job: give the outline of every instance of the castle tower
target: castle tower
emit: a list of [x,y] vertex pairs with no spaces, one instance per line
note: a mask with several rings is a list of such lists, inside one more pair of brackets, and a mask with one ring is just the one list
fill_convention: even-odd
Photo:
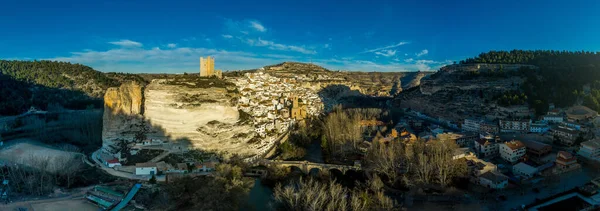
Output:
[[299,107],[298,103],[299,105],[299,98],[297,96],[293,96],[293,103],[292,108],[297,108]]
[[201,57],[200,58],[200,76],[203,77],[209,77],[213,75],[214,75],[214,58],[213,58],[209,56],[205,58]]

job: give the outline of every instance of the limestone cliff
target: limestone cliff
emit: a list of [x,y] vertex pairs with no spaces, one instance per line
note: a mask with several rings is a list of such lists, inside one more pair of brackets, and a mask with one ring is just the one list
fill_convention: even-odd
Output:
[[120,87],[114,87],[108,88],[104,96],[104,104],[103,125],[102,136],[103,140],[110,142],[105,144],[110,144],[112,140],[120,138],[133,138],[133,132],[128,130],[132,124],[133,125],[140,121],[143,108],[143,87],[134,82],[123,83]]
[[254,128],[249,125],[239,123],[239,113],[235,104],[237,98],[235,86],[216,79],[182,78],[155,79],[144,88],[130,84],[124,85],[118,88],[112,88],[107,91],[105,97],[105,108],[103,137],[105,146],[109,145],[118,148],[113,140],[120,138],[128,140],[134,140],[135,135],[143,132],[147,139],[161,140],[168,143],[165,148],[170,149],[189,148],[249,155],[256,154],[256,147],[252,147],[248,142],[254,137]]

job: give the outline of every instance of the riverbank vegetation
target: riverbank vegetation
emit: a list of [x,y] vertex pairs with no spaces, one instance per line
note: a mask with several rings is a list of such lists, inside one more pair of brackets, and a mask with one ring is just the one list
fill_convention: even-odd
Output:
[[215,173],[211,176],[183,177],[167,184],[159,184],[149,189],[145,189],[138,194],[135,199],[137,203],[144,204],[149,210],[228,210],[235,211],[240,210],[247,197],[253,182],[252,178],[243,177],[243,168],[234,164],[223,163],[216,166]]
[[350,210],[355,211],[378,210],[399,210],[398,205],[383,193],[383,186],[374,182],[367,184],[360,184],[365,187],[351,189],[344,187],[333,180],[323,182],[310,178],[304,178],[284,186],[280,184],[274,189],[274,196],[275,202],[273,207],[277,210],[322,210],[341,211]]

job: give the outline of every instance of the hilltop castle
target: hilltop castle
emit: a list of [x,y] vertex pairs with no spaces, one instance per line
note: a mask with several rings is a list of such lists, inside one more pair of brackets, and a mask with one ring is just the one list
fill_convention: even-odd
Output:
[[222,78],[222,71],[220,70],[214,70],[214,58],[207,56],[206,58],[202,57],[200,57],[200,76],[203,77],[208,77],[215,76],[219,78]]

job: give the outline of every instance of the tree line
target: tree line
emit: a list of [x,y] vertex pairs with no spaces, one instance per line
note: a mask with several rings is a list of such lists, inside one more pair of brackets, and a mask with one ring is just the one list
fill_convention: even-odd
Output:
[[50,104],[57,104],[63,107],[70,109],[103,108],[102,98],[107,88],[118,86],[125,81],[137,81],[141,84],[146,84],[145,80],[137,74],[119,73],[102,73],[82,64],[72,64],[68,62],[48,61],[16,61],[0,60],[0,115],[14,115],[22,113],[26,111],[32,106],[45,111]]

